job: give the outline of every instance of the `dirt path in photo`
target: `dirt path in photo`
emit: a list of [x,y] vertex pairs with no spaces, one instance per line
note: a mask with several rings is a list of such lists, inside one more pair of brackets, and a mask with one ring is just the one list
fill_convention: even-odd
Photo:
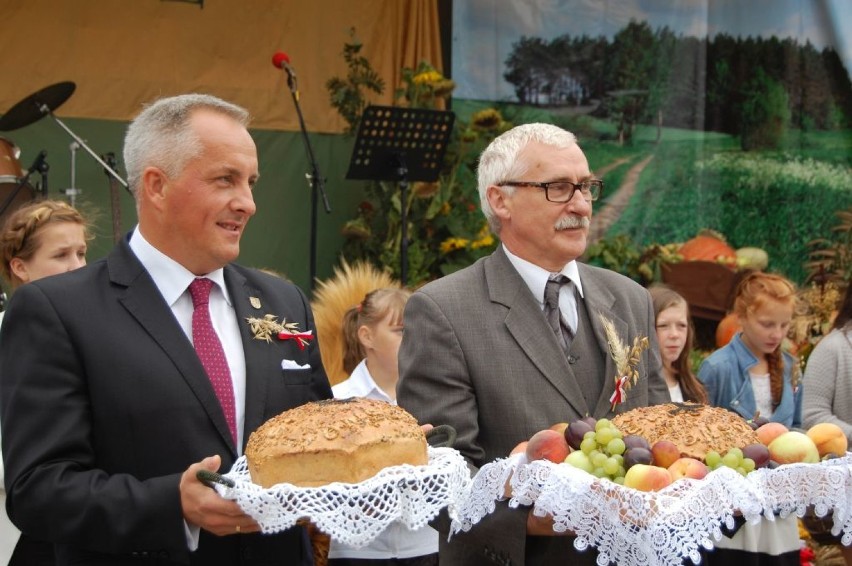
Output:
[[[596,243],[617,220],[627,206],[634,192],[639,177],[641,173],[655,156],[651,155],[635,165],[627,172],[621,185],[607,201],[605,206],[599,211],[594,213],[591,222],[588,238],[588,245]],[[601,176],[607,171],[623,163],[627,159],[620,159],[595,172]]]

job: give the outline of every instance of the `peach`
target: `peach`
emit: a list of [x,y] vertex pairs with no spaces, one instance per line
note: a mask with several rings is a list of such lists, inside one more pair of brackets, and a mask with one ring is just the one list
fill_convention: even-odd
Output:
[[664,468],[668,468],[670,466],[681,457],[680,451],[676,444],[667,440],[659,440],[652,445],[651,450],[654,465]]
[[564,435],[565,431],[568,427],[568,423],[566,422],[561,422],[555,424],[550,427],[549,428],[558,432]]
[[848,447],[848,441],[842,429],[837,425],[833,423],[819,423],[808,429],[806,434],[813,441],[817,448],[820,458],[830,453],[840,456],[845,455]]
[[634,464],[626,473],[624,479],[624,486],[643,491],[657,491],[671,484],[673,480],[671,475],[666,468],[652,465],[638,464]]
[[710,470],[702,461],[689,457],[681,457],[673,463],[667,469],[671,476],[673,481],[675,481],[681,478],[703,479]]
[[522,441],[515,446],[510,453],[510,456],[519,453],[524,453],[526,450],[528,443],[527,439],[526,441]]
[[779,464],[800,463],[814,463],[819,462],[819,454],[816,446],[812,440],[805,434],[794,431],[788,431],[775,438],[768,446],[771,459]]
[[546,459],[555,463],[562,463],[568,455],[570,449],[565,439],[564,434],[551,429],[545,429],[534,434],[529,440],[525,450],[526,455],[529,461],[541,459]]
[[776,438],[782,434],[788,432],[788,428],[781,423],[775,422],[769,422],[757,428],[755,432],[760,442],[767,446]]

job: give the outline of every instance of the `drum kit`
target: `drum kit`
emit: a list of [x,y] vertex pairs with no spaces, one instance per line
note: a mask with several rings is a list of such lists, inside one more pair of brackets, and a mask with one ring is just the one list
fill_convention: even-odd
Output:
[[[46,153],[43,149],[35,159],[30,168],[24,171],[20,162],[21,149],[10,139],[0,136],[0,223],[11,212],[30,201],[39,198],[48,198],[47,174],[49,167],[46,161]],[[64,123],[52,113],[71,97],[76,87],[75,82],[65,81],[48,86],[28,96],[16,104],[0,117],[0,132],[15,130],[29,125],[48,115],[73,138],[72,148],[83,148],[99,163],[103,166],[113,190],[116,182],[128,188],[127,183],[116,172]],[[29,178],[38,171],[40,177],[40,183],[34,187]],[[73,203],[73,198],[77,191],[69,191]]]

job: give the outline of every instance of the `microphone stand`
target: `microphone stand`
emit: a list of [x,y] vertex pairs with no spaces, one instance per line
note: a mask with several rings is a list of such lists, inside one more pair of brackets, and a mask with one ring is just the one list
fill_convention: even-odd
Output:
[[72,207],[75,206],[77,195],[81,194],[83,191],[76,188],[76,153],[80,146],[80,144],[73,140],[69,146],[71,157],[71,186],[68,188],[61,191],[64,194],[69,197],[69,200]]
[[66,125],[54,115],[50,109],[46,104],[42,104],[39,109],[44,115],[50,115],[59,126],[63,129],[87,152],[105,169],[107,173],[116,179],[130,193],[129,187],[126,181],[97,155],[93,150]]
[[5,213],[23,187],[27,185],[30,177],[34,172],[39,171],[42,176],[42,184],[43,196],[47,197],[47,174],[49,167],[46,161],[47,151],[41,150],[35,159],[33,163],[26,173],[18,182],[14,189],[0,206],[0,217]]
[[316,158],[306,128],[299,102],[299,94],[295,74],[287,68],[287,81],[295,106],[303,140],[310,163],[311,172],[306,175],[312,190],[311,195],[310,253],[310,289],[312,293],[315,288],[316,272],[317,240],[317,223],[318,195],[322,195],[325,212],[330,214],[331,210],[324,187],[324,178],[321,176]]

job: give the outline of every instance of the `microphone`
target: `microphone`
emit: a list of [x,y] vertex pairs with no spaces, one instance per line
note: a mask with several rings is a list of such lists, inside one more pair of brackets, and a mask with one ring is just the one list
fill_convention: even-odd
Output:
[[28,170],[29,175],[38,171],[45,172],[48,166],[45,160],[48,153],[44,150],[41,150]]
[[285,52],[277,51],[272,58],[272,62],[275,67],[279,69],[285,70],[288,76],[288,83],[291,89],[295,89],[296,79],[296,75],[295,71],[291,65],[289,56]]

